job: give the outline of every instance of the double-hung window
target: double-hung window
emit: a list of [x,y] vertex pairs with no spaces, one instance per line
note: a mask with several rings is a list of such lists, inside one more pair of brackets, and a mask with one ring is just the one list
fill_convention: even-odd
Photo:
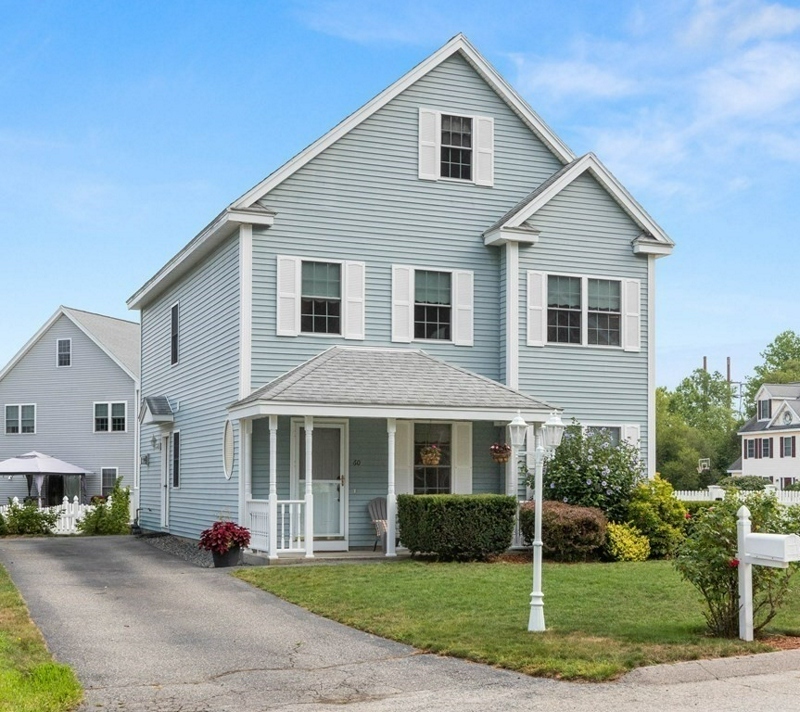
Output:
[[109,403],[94,403],[94,432],[126,432],[126,410],[127,406],[126,402],[113,402]]
[[441,177],[472,181],[472,118],[442,114],[441,119],[440,167]]
[[419,108],[419,178],[426,180],[452,180],[492,187],[494,179],[494,118],[483,116],[471,116],[432,109]]
[[451,298],[451,273],[445,272],[414,270],[414,339],[451,340],[452,303]]
[[57,339],[57,367],[67,367],[71,366],[71,338]]
[[761,453],[762,458],[769,458],[773,457],[772,438],[762,438]]
[[301,333],[341,334],[341,264],[324,262],[302,261],[301,313]]
[[613,447],[619,446],[622,434],[620,426],[587,426],[585,431],[587,435],[604,434],[609,438],[609,444]]
[[527,282],[528,291],[527,310],[527,346],[544,346],[548,344],[561,344],[621,348],[626,351],[639,351],[641,347],[641,321],[640,280],[604,278],[580,275],[548,274],[529,270]]
[[181,455],[181,446],[180,431],[172,432],[171,442],[172,441],[171,465],[172,473],[172,487],[177,489],[180,485]]
[[790,436],[786,437],[780,437],[781,453],[781,457],[795,457],[796,449],[796,436]]
[[758,401],[758,420],[767,420],[771,418],[771,406],[772,404],[771,399],[763,399]]
[[36,404],[5,405],[5,434],[35,434],[36,430]]
[[103,498],[110,496],[114,488],[116,481],[118,472],[118,468],[114,467],[105,467],[101,469],[101,485]]
[[[448,423],[414,423],[414,461],[413,494],[447,494],[451,493],[452,471],[452,426]],[[433,452],[432,458],[428,453]]]
[[179,357],[179,304],[172,305],[170,316],[170,363],[173,365],[178,363]]

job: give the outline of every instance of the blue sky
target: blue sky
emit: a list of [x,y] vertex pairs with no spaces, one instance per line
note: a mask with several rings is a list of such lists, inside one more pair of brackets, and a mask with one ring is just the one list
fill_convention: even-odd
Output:
[[783,329],[799,330],[795,273],[800,265],[800,4],[792,2],[685,0],[657,1],[495,2],[381,1],[214,2],[42,0],[30,3],[0,0],[0,263],[5,297],[0,303],[0,364],[6,363],[60,304],[132,319],[124,301],[224,207],[459,32],[463,32],[577,154],[593,150],[678,244],[673,256],[657,262],[657,383],[672,387],[708,356],[711,368],[724,372],[726,355],[732,358],[734,380],[749,376],[764,347]]

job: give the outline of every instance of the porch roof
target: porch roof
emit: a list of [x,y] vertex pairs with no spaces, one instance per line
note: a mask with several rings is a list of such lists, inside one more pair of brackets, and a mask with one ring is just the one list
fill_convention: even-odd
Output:
[[528,422],[544,422],[554,406],[489,379],[448,363],[421,350],[335,346],[321,353],[230,406],[231,415],[236,418],[250,418],[268,415],[304,415],[356,417],[435,418],[461,420],[508,420],[519,410]]

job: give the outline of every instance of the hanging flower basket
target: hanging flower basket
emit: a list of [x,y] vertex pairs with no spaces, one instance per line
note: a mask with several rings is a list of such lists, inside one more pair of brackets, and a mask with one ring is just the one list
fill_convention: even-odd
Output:
[[511,453],[511,446],[504,442],[497,442],[490,446],[490,451],[494,462],[502,464],[509,461]]
[[441,450],[438,445],[432,444],[421,447],[419,454],[422,464],[426,466],[437,466],[441,459]]

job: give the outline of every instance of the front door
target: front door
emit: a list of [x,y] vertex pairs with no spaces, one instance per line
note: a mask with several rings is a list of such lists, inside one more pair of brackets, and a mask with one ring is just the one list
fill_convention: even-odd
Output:
[[[312,491],[314,499],[314,548],[318,550],[347,550],[346,522],[347,502],[346,463],[346,423],[315,422],[312,437]],[[292,459],[296,464],[293,479],[297,484],[293,498],[302,499],[305,495],[305,429],[299,421],[295,426],[294,437],[296,457]]]

